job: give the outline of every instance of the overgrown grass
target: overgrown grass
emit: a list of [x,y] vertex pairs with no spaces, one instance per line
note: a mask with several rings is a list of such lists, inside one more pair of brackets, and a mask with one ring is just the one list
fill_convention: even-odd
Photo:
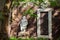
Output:
[[11,37],[10,40],[48,40],[48,38],[32,38],[34,37],[28,38],[26,38],[22,39],[24,38],[19,38]]

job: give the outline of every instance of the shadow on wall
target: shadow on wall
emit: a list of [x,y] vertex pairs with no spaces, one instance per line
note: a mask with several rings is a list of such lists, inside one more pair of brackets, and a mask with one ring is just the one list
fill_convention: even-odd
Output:
[[53,32],[52,30],[53,34],[53,39],[56,40],[57,40],[58,37],[60,37],[60,11],[58,10],[57,9],[53,15],[53,22],[52,20],[53,24],[52,27],[53,25]]

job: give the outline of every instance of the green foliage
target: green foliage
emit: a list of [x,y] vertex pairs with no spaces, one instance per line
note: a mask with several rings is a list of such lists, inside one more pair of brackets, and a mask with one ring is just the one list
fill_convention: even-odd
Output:
[[[20,2],[25,2],[27,3],[25,3],[22,7],[28,3],[26,2],[36,2],[38,1],[36,0],[13,0],[12,3],[12,8],[16,6],[19,6],[20,4]],[[37,17],[37,15],[32,13],[34,13],[34,10],[30,9],[26,10],[28,11],[25,11],[23,15],[27,15],[28,14],[32,17]],[[37,3],[36,5],[38,5]],[[40,1],[41,0],[39,0],[39,1]],[[35,4],[34,3],[34,5],[35,5]]]
[[48,40],[48,38],[37,38],[37,40]]
[[15,37],[11,37],[10,40],[17,40],[17,38]]
[[[20,2],[27,2],[25,3],[29,2],[33,2],[35,6],[36,5],[40,6],[40,4],[44,1],[42,0],[13,0],[12,5],[15,6],[13,5],[18,6]],[[58,7],[56,6],[60,7],[60,0],[49,0],[50,4],[50,7]]]
[[[12,7],[17,6],[21,5],[20,4],[20,2],[26,2],[25,6],[27,3],[28,2],[33,2],[34,4],[35,5],[40,6],[40,4],[44,1],[42,0],[13,0],[12,5]],[[56,0],[52,1],[54,0],[49,0],[50,4],[50,7],[53,7],[60,6],[60,1],[58,0]],[[28,11],[25,11],[23,15],[27,15],[28,14],[32,17],[37,17],[37,15],[32,13],[34,13],[34,10],[30,9],[26,10]]]
[[60,0],[49,0],[50,2],[50,6],[53,7],[60,7]]
[[28,14],[32,17],[38,17],[36,16],[38,15],[34,14],[34,10],[30,9],[26,10],[28,11],[25,11],[23,15],[27,15]]
[[13,0],[12,3],[12,7],[17,6],[19,5],[19,1]]
[[9,39],[12,40],[48,40],[48,38],[37,38],[37,39],[32,37],[30,38],[23,38],[25,39],[21,38],[17,38],[13,37]]
[[30,2],[32,2],[36,4],[37,5],[41,5],[39,4],[43,2],[43,0],[13,0],[12,2],[12,6],[18,6],[20,2],[27,2],[25,3]]

